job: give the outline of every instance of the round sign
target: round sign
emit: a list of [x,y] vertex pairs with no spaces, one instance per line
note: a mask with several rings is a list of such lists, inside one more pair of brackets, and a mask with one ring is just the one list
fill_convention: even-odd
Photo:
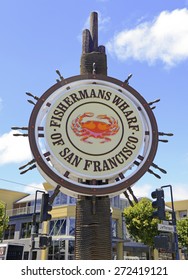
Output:
[[93,75],[86,76],[77,76],[61,81],[46,91],[38,101],[31,115],[29,126],[29,137],[31,149],[37,163],[39,170],[46,179],[53,185],[61,185],[65,193],[76,196],[80,194],[87,195],[115,195],[121,192],[139,179],[147,170],[151,164],[157,150],[158,136],[156,121],[150,108],[147,103],[139,93],[126,84],[118,80],[108,77]]

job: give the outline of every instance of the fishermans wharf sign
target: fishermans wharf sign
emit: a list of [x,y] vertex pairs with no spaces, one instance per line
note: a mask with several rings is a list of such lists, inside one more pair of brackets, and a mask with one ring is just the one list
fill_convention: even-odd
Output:
[[37,161],[37,165],[41,173],[52,185],[56,186],[57,184],[62,186],[62,191],[70,195],[76,196],[80,194],[87,195],[115,195],[121,192],[141,177],[147,170],[152,162],[156,152],[158,140],[157,127],[153,114],[148,104],[139,93],[125,83],[113,78],[96,75],[80,75],[62,81],[53,86],[43,94],[37,103],[31,115],[29,127],[29,137],[31,149],[34,156]]
[[50,107],[45,125],[45,135],[50,151],[59,162],[65,170],[73,171],[80,178],[92,179],[94,174],[95,179],[105,179],[116,176],[131,164],[139,152],[143,141],[143,128],[142,121],[132,100],[116,90],[105,85],[90,84],[67,90],[64,94],[60,88],[59,96],[54,104]]

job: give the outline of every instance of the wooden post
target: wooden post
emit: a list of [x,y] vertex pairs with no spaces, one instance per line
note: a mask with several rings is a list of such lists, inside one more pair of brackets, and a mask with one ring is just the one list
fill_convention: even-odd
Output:
[[82,38],[83,39],[82,44],[82,51],[80,69],[80,74],[90,74],[94,73],[98,74],[107,75],[107,60],[105,52],[105,47],[101,45],[102,46],[98,46],[98,33],[97,35],[98,29],[98,21],[97,16],[98,16],[96,12],[92,12],[94,13],[91,13],[90,22],[90,26],[91,32],[87,29],[83,31]]
[[[91,196],[80,196],[77,201],[76,208],[76,219],[75,242],[75,260],[108,260],[112,259],[112,248],[111,227],[110,198],[107,196],[103,197]],[[80,71],[81,74],[96,74],[107,75],[107,61],[104,46],[98,46],[98,16],[96,12],[92,12],[90,18],[90,30],[87,29],[83,31],[83,39],[81,60]],[[96,182],[91,181],[91,184]]]

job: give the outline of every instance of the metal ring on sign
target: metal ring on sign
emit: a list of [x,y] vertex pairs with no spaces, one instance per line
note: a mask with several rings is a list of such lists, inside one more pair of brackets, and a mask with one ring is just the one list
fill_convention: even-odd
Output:
[[[158,130],[156,121],[153,113],[150,107],[143,97],[135,90],[124,82],[107,76],[89,74],[87,75],[79,75],[65,79],[57,83],[47,90],[38,100],[31,114],[29,122],[29,140],[32,153],[36,161],[39,171],[42,175],[52,186],[61,185],[63,192],[73,196],[84,195],[113,196],[123,192],[127,188],[137,182],[148,170],[154,159],[158,145]],[[100,86],[106,94],[104,98],[96,98],[93,90],[93,97],[79,100],[75,92],[88,86],[92,88],[100,90]],[[137,119],[140,119],[140,136],[136,137],[138,133],[138,126],[134,125]],[[62,117],[63,108],[65,108],[67,103],[66,122]],[[132,131],[128,139],[126,134],[131,126],[133,127]],[[132,119],[127,116],[133,111],[135,111],[135,115]],[[70,153],[71,148],[68,148],[69,141],[74,152]],[[102,169],[99,164],[102,159],[104,164]],[[93,174],[90,170],[94,161]],[[124,93],[126,96],[128,104],[124,101]],[[122,163],[127,158],[128,165]],[[132,109],[126,111],[126,105]],[[44,131],[44,137],[41,137],[41,131]],[[113,106],[117,107],[119,111],[116,112]],[[89,150],[96,145],[97,149]],[[92,130],[92,126],[98,126],[97,128]],[[83,164],[82,169],[76,168]],[[86,162],[87,155],[90,161]],[[62,134],[62,139],[57,137]],[[139,139],[139,145],[135,142]],[[95,112],[92,106],[96,107]],[[62,111],[57,111],[58,107]],[[66,148],[60,149],[61,146]],[[134,148],[136,152],[134,155]],[[74,155],[73,159],[70,157]]]

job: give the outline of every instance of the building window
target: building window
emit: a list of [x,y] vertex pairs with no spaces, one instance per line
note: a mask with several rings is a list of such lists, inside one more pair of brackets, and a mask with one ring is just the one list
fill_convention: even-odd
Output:
[[75,244],[74,240],[66,240],[61,238],[52,241],[52,245],[49,247],[48,254],[48,260],[73,260],[74,258],[74,254]]
[[[65,193],[60,192],[55,198],[53,204],[53,206],[67,205],[68,204],[68,200],[67,202],[68,198],[67,195],[63,194]],[[49,191],[49,192],[50,197],[53,193],[53,191]]]
[[76,204],[77,199],[73,197],[69,196],[69,204],[74,205]]
[[28,260],[29,258],[29,251],[25,251],[23,256],[23,260]]
[[60,219],[58,220],[54,220],[50,221],[50,229],[49,234],[52,235],[56,236],[61,235],[65,235],[66,233],[66,219]]
[[62,205],[66,205],[67,203],[67,195],[66,195],[62,193],[60,193],[60,204]]
[[184,211],[179,211],[179,215],[180,219],[183,218],[187,217],[187,210],[182,210]]
[[[35,200],[32,201],[27,203],[29,204],[26,206],[28,206],[28,210],[30,210],[30,213],[33,213],[35,204]],[[37,199],[36,204],[36,212],[40,212],[41,210],[41,199]]]
[[[76,200],[78,200],[74,197],[68,196],[65,194],[61,192],[55,197],[53,204],[53,206],[67,205],[68,204],[74,205],[76,204]],[[53,193],[53,191],[49,191],[49,192],[50,197]]]
[[120,197],[118,196],[114,196],[116,197],[111,198],[111,206],[115,208],[120,208]]
[[68,240],[68,260],[73,260],[74,258],[75,243],[75,241],[73,240]]
[[[26,223],[22,223],[21,227],[20,238],[30,238],[31,236],[31,234],[32,222],[28,222]],[[39,224],[37,221],[36,226],[36,233],[38,233],[39,229]]]
[[112,219],[112,237],[117,237],[117,220],[116,219]]
[[48,260],[65,260],[65,240],[60,239],[58,240],[53,240],[52,244],[53,245],[49,247],[48,258]]
[[26,223],[22,223],[21,228],[20,238],[30,238],[31,236],[31,231],[32,223],[30,222]]
[[13,239],[14,239],[15,228],[15,224],[11,224],[13,225],[9,225],[8,228],[5,229],[4,234],[4,240]]
[[69,235],[74,236],[75,234],[75,218],[70,218],[69,221]]

